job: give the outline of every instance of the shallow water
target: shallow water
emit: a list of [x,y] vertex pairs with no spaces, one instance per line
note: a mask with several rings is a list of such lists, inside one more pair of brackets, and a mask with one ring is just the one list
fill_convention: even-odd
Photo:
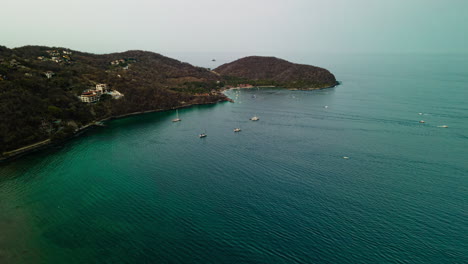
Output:
[[[231,90],[226,93],[237,103],[224,103],[178,110],[183,122],[171,123],[175,111],[147,114],[108,122],[106,127],[93,130],[63,146],[38,152],[0,165],[0,263],[220,263],[468,263],[468,160],[468,108],[465,101],[468,97],[468,57],[464,55],[310,55],[290,54],[285,57],[293,61],[319,65],[330,69],[343,84],[335,88],[312,91],[292,91],[280,89],[257,89]],[[204,140],[197,137],[203,130],[209,135]],[[254,115],[261,117],[259,122],[248,121]],[[235,127],[243,128],[241,133],[233,133]]]

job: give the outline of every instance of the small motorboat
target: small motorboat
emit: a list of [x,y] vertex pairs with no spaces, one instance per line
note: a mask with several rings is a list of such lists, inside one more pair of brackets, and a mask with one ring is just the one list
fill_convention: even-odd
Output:
[[444,128],[448,128],[448,126],[446,125],[442,125],[437,127]]
[[207,134],[203,133],[202,133],[198,136],[201,138],[207,137]]
[[242,130],[240,128],[236,128],[235,127],[234,132],[240,132]]
[[425,123],[425,121],[424,120],[420,120],[419,123]]
[[257,121],[260,119],[256,116],[253,117],[249,119],[252,121]]

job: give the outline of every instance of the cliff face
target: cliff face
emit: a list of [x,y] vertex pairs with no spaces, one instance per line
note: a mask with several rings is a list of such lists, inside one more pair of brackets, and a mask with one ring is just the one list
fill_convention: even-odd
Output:
[[297,64],[273,57],[268,57],[253,56],[240,59],[230,63],[224,64],[213,70],[220,74],[227,80],[251,82],[255,83],[283,86],[289,88],[323,88],[335,86],[337,82],[334,75],[325,69],[308,65]]

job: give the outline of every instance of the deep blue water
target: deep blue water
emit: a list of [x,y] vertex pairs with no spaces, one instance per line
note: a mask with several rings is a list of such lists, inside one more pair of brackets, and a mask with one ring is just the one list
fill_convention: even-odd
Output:
[[[297,62],[318,65],[331,70],[343,84],[335,88],[312,91],[292,91],[275,88],[233,90],[226,92],[235,102],[178,110],[183,122],[173,123],[174,111],[142,115],[108,122],[106,127],[93,130],[63,146],[39,152],[0,165],[0,263],[468,263],[468,71],[468,55],[379,55],[283,54],[284,58]],[[183,54],[180,58],[205,67],[213,67],[233,58],[216,55],[217,63],[210,62],[215,55],[197,56]],[[196,135],[204,131],[209,135],[202,140]],[[254,115],[261,117],[259,122],[248,121]],[[235,127],[243,128],[241,133],[233,133]]]

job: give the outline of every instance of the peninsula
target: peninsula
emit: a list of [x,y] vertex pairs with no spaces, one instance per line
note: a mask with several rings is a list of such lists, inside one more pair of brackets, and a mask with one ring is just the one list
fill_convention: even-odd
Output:
[[0,160],[4,159],[63,140],[101,121],[141,113],[169,110],[199,104],[209,104],[230,100],[222,92],[225,87],[244,85],[251,86],[272,85],[290,88],[322,88],[334,86],[336,82],[335,77],[325,69],[312,66],[295,64],[275,58],[259,57],[247,57],[219,67],[213,71],[209,69],[195,66],[151,52],[137,50],[99,55],[76,51],[65,48],[37,46],[28,46],[10,49],[0,45]]

